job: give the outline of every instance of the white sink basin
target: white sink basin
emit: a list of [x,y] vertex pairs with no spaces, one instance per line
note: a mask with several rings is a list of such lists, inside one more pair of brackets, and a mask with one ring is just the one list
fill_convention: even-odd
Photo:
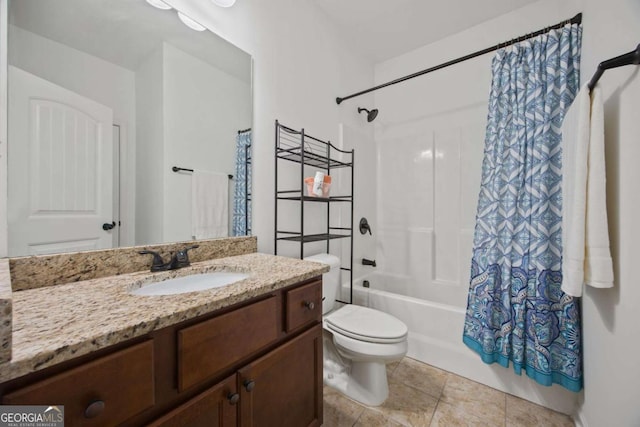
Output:
[[130,291],[131,294],[141,296],[154,296],[178,294],[205,290],[215,288],[223,287],[247,278],[248,274],[232,272],[211,272],[213,273],[197,274],[176,278],[144,285],[140,288]]

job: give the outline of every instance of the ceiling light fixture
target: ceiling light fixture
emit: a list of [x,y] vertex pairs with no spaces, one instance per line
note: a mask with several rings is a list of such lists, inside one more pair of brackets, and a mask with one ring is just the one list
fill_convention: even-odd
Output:
[[159,9],[165,10],[169,10],[173,8],[162,0],[146,0],[148,4],[149,4]]
[[181,21],[187,26],[192,29],[196,31],[205,31],[206,27],[200,24],[191,18],[180,12],[177,12],[178,16]]
[[212,0],[212,2],[218,6],[223,7],[230,7],[234,5],[236,1],[237,0]]

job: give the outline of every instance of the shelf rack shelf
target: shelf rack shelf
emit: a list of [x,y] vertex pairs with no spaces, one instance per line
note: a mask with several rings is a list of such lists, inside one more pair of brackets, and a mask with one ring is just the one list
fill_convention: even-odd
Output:
[[305,236],[299,234],[294,236],[288,237],[281,237],[277,239],[279,240],[296,241],[305,243],[336,239],[347,238],[351,237],[350,235],[330,234],[324,233],[319,234],[315,234],[303,235]]
[[[342,196],[332,197],[334,196],[328,198],[318,197],[302,196],[302,201],[313,202],[352,202],[352,196]],[[290,200],[299,201],[301,198],[300,196],[289,196],[285,197],[279,196],[276,198],[279,200]]]
[[[354,150],[342,150],[327,142],[305,133],[304,129],[296,130],[283,125],[276,120],[275,125],[275,198],[274,251],[277,256],[279,243],[288,242],[294,242],[300,245],[300,258],[304,258],[304,244],[309,243],[326,241],[326,251],[330,252],[330,241],[338,239],[349,239],[349,267],[341,266],[341,270],[349,273],[349,283],[350,287],[349,300],[340,302],[351,303],[353,299],[353,218]],[[334,169],[349,168],[351,175],[351,193],[327,197],[313,197],[304,195],[304,187],[305,167],[311,167],[322,170],[329,176]],[[305,202],[316,203],[325,203],[327,211],[326,232],[322,233],[306,234],[304,230],[305,218]],[[300,231],[287,231],[278,229],[278,209],[281,202],[288,203],[299,202],[300,220]],[[281,161],[298,163],[300,167],[299,188],[291,190],[279,190],[279,165]],[[330,206],[335,203],[350,204],[349,227],[331,227]]]

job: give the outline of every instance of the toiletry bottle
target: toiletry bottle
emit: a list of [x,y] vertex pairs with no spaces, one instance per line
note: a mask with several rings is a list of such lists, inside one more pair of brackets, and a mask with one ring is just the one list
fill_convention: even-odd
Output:
[[330,190],[332,179],[333,178],[329,175],[325,175],[323,184],[322,189],[322,197],[329,198]]
[[322,190],[324,179],[324,173],[320,172],[316,172],[313,184],[313,188],[312,191],[314,195],[318,196],[322,196]]

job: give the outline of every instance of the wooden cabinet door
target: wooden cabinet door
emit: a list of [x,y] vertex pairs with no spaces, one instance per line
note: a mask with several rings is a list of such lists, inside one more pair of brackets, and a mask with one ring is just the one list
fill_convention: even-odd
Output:
[[184,426],[195,427],[233,427],[237,425],[237,410],[239,397],[236,390],[236,375],[233,375],[190,400],[149,425],[149,427],[180,427]]
[[146,341],[84,364],[28,386],[8,393],[2,399],[3,405],[64,405],[65,425],[87,427],[96,426],[114,426],[155,405],[153,364],[154,356],[152,341]]
[[295,427],[318,426],[322,425],[322,326],[318,325],[240,370],[238,376],[238,387],[240,391],[240,427],[279,427],[288,426]]

